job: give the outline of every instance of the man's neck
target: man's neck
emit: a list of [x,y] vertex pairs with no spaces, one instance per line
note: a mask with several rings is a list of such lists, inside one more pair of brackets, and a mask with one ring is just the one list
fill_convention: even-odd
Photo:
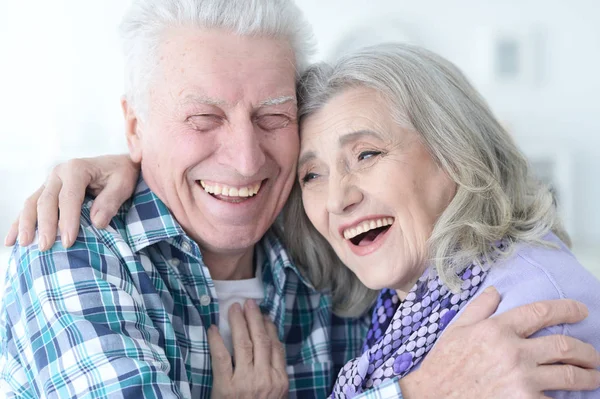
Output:
[[254,268],[253,259],[254,249],[253,247],[243,252],[232,254],[215,253],[210,251],[202,251],[203,260],[209,269],[213,280],[238,280],[254,278]]

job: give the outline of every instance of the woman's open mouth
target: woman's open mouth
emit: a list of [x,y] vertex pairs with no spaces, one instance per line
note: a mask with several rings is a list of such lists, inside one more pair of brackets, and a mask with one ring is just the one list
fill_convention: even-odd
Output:
[[382,217],[368,220],[361,222],[354,226],[345,229],[342,234],[349,243],[354,252],[358,252],[366,254],[365,250],[369,253],[373,251],[366,248],[359,250],[360,247],[367,247],[379,241],[388,231],[394,222],[394,218],[390,217]]

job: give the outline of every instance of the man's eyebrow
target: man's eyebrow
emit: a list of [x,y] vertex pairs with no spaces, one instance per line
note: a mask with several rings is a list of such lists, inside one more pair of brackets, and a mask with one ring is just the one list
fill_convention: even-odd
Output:
[[306,163],[314,159],[316,159],[316,153],[313,151],[308,151],[301,155],[299,159],[297,168],[299,169]]
[[377,132],[370,130],[360,130],[352,132],[340,136],[339,141],[340,148],[350,143],[358,140],[365,137],[369,137],[378,139],[382,140],[383,138],[381,134]]
[[279,96],[281,97],[270,98],[261,102],[258,107],[262,107],[271,106],[284,104],[290,102],[296,104],[296,97],[292,96]]
[[191,94],[184,97],[182,101],[183,104],[195,104],[216,105],[224,105],[226,102],[222,100],[202,95]]

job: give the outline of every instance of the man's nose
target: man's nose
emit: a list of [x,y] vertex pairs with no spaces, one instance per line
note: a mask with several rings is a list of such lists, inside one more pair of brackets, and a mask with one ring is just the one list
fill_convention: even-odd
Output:
[[230,130],[226,133],[227,137],[223,141],[220,150],[222,154],[221,162],[233,168],[243,177],[251,177],[256,175],[266,162],[266,156],[261,142],[260,131],[256,128],[250,119],[246,121],[241,121],[231,126]]

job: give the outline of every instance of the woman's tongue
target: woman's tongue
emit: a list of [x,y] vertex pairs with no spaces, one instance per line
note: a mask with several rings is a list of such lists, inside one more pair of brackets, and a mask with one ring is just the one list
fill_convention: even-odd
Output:
[[374,242],[378,236],[388,229],[389,229],[389,226],[384,226],[386,227],[377,228],[357,236],[351,240],[354,245],[361,246],[367,246]]
[[372,243],[381,232],[379,229],[374,229],[376,230],[371,230],[364,235],[364,239],[363,237],[358,244],[360,246],[366,246]]

